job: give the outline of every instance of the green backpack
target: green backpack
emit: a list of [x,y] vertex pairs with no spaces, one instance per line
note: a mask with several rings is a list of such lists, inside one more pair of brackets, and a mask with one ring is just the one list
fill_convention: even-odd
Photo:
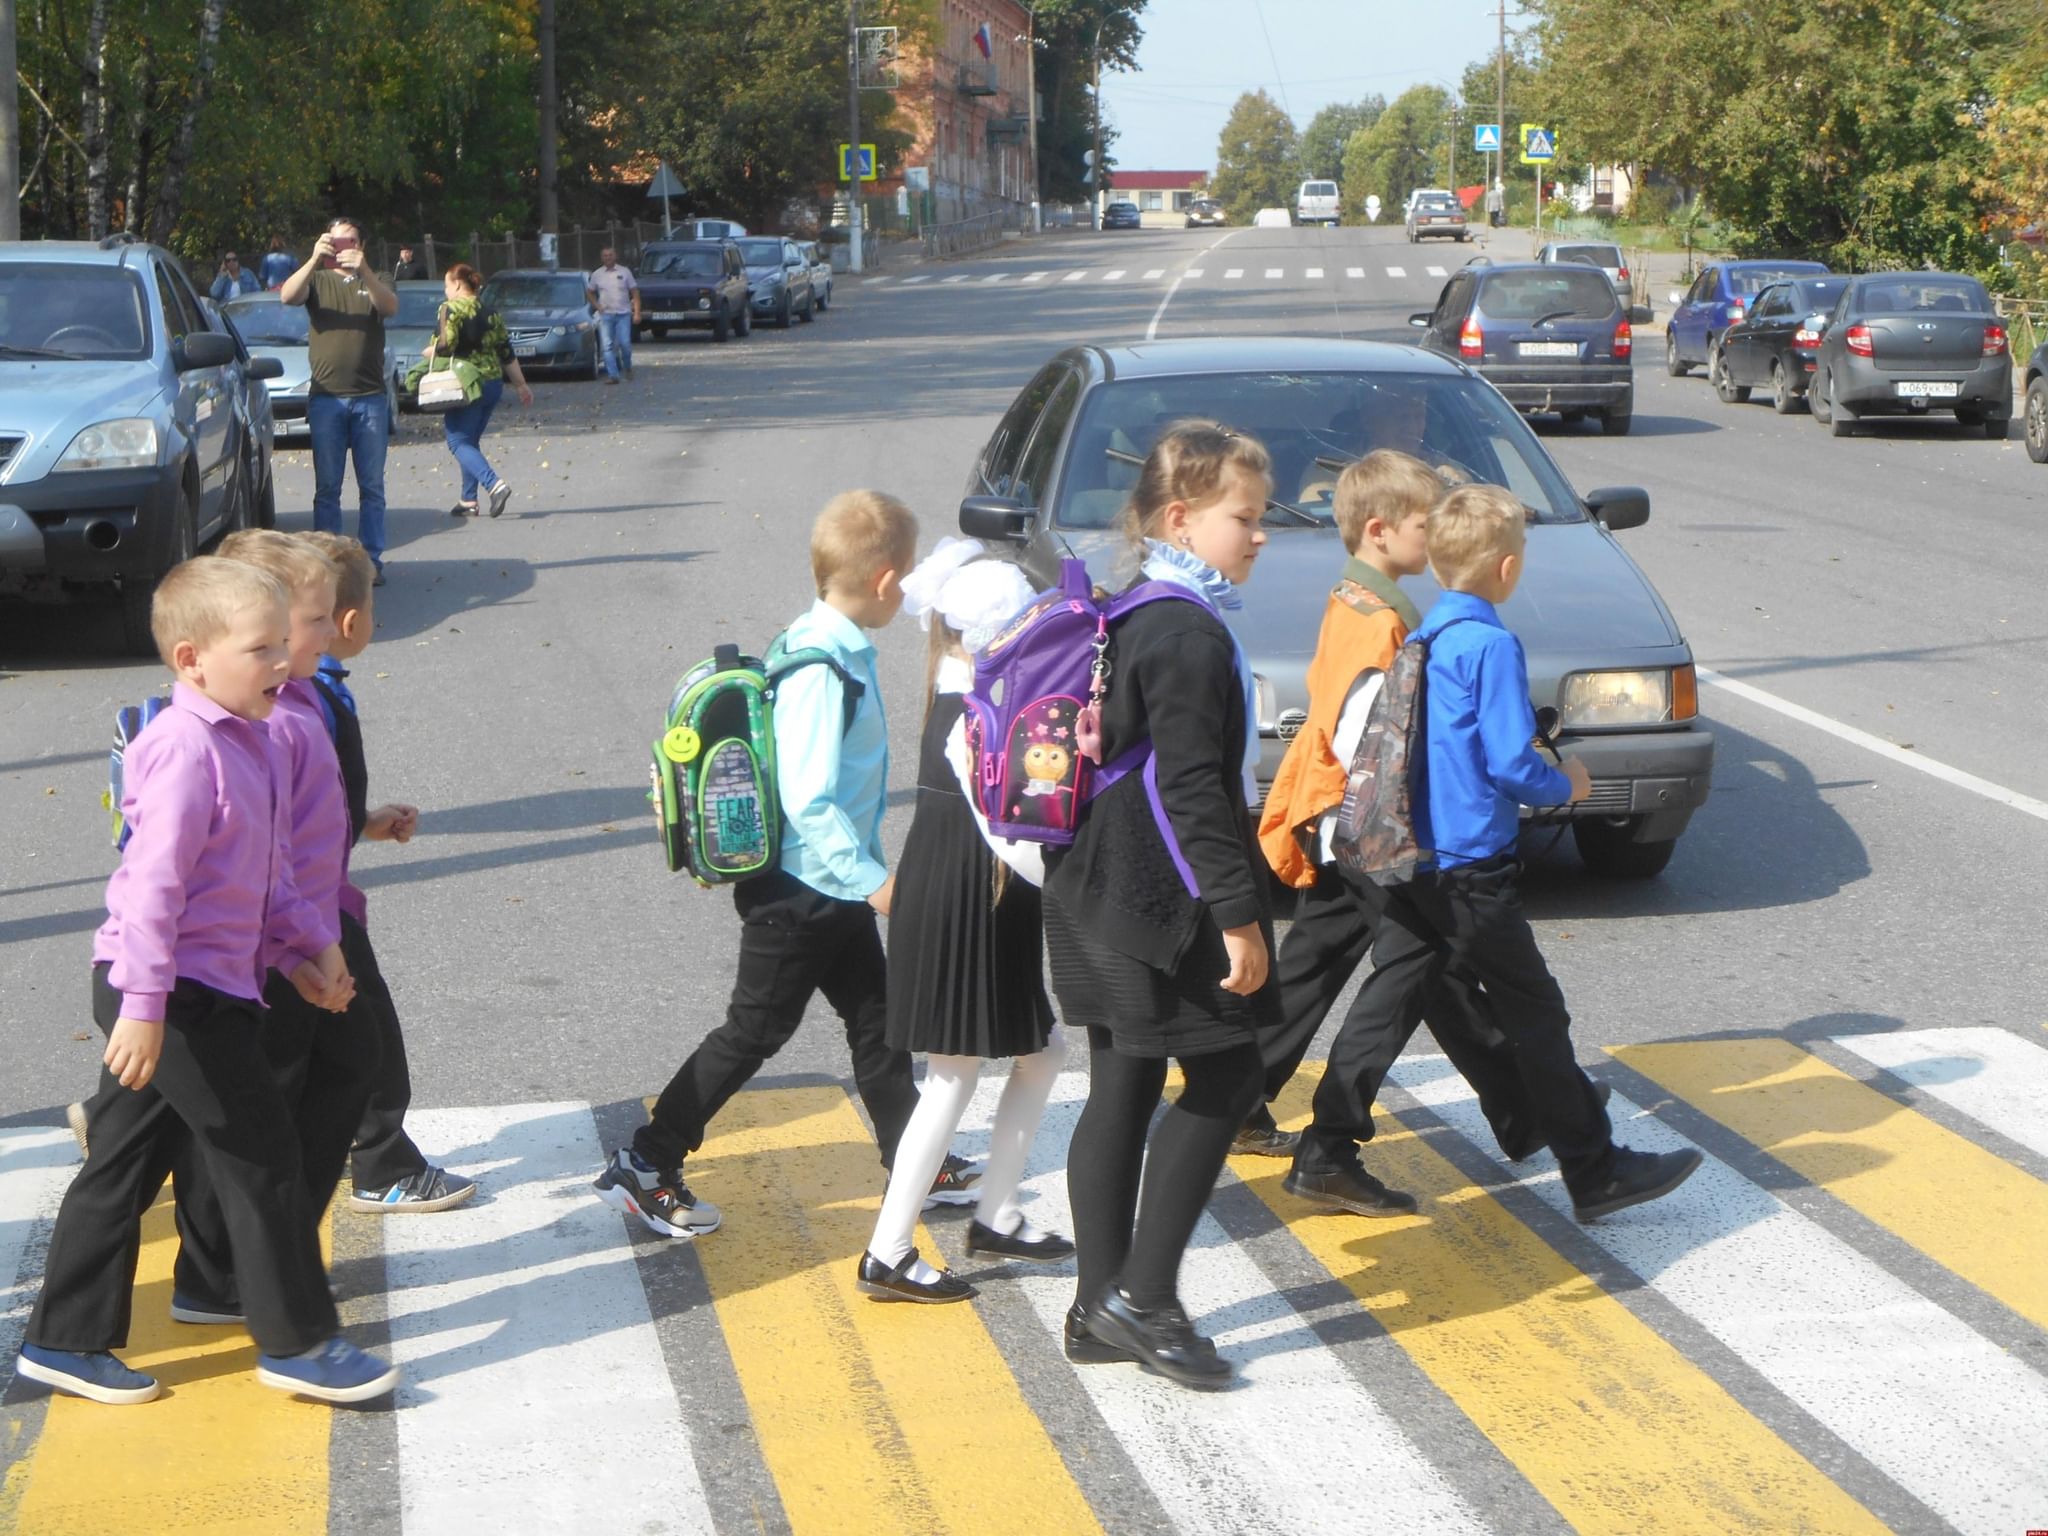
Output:
[[786,650],[778,636],[763,660],[742,654],[736,646],[725,645],[682,676],[674,690],[661,737],[653,743],[650,794],[670,872],[688,871],[702,887],[742,880],[775,868],[779,859],[783,820],[778,795],[773,709],[777,685],[791,673],[812,665],[830,666],[843,685],[843,732],[852,726],[865,686],[825,650]]

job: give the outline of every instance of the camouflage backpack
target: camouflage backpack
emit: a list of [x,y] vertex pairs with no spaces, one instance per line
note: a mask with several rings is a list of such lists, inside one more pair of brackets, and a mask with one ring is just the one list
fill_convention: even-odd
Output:
[[1349,766],[1345,795],[1338,808],[1332,851],[1340,864],[1384,887],[1409,883],[1419,865],[1433,859],[1433,850],[1421,848],[1415,835],[1413,806],[1417,773],[1426,767],[1426,704],[1429,639],[1411,636],[1401,647],[1369,709],[1366,724]]

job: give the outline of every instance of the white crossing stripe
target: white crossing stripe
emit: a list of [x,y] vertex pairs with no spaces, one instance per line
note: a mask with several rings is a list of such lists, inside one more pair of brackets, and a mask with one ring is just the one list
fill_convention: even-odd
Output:
[[[1189,1535],[1356,1532],[1359,1490],[1370,1486],[1380,1523],[1389,1530],[1482,1532],[1488,1527],[1283,1297],[1253,1259],[1206,1214],[1194,1234],[1180,1273],[1180,1298],[1194,1322],[1243,1367],[1235,1390],[1196,1395],[1146,1373],[1121,1367],[1079,1366],[1074,1375],[1174,1526]],[[1085,1073],[1063,1072],[1030,1158],[1023,1192],[1035,1224],[1071,1234],[1065,1152],[1087,1088]],[[1022,1287],[1046,1330],[1058,1336],[1075,1289],[1070,1273],[1041,1274],[1019,1265],[1002,1284]],[[958,1151],[983,1152],[1004,1077],[984,1077],[962,1124]]]
[[2048,1050],[2016,1035],[1993,1027],[1948,1027],[1830,1037],[1835,1044],[1892,1074],[1989,1129],[2042,1156],[2048,1157]]
[[997,272],[988,275],[981,280],[986,284],[995,284],[1003,281],[1012,274],[1005,272]]
[[1283,269],[1277,268],[1269,268],[1265,270],[1265,277],[1269,280],[1281,279],[1284,275]]
[[1346,277],[1352,279],[1361,279],[1365,276],[1363,267],[1352,266],[1346,268]]
[[1446,271],[1442,266],[1434,265],[1426,266],[1426,272],[1429,276],[1441,278],[1447,275]]
[[1244,269],[1238,268],[1231,268],[1226,270],[1225,275],[1226,280],[1236,280],[1242,278],[1244,274]]
[[943,285],[947,285],[963,283],[968,280],[968,274],[956,274],[944,278],[940,280]]
[[1164,269],[1150,269],[1144,272],[1143,277],[1143,281],[1154,281],[1158,280],[1164,276]]
[[[1679,1192],[1642,1214],[1586,1226],[1582,1231],[1853,1449],[1959,1529],[1989,1535],[2026,1529],[2048,1505],[2048,1459],[2039,1454],[2040,1425],[2048,1424],[2048,1381],[1766,1189],[1710,1156]],[[1398,1062],[1391,1076],[1469,1140],[1491,1153],[1497,1149],[1471,1090],[1442,1056]],[[1617,1093],[1608,1107],[1620,1142],[1654,1153],[1692,1145]],[[1571,1204],[1547,1152],[1523,1185],[1562,1213]]]
[[1126,274],[1124,269],[1114,269],[1105,273],[1102,280],[1106,282],[1113,282],[1121,280]]
[[903,279],[905,285],[924,283],[930,280],[930,274],[921,274],[907,277]]
[[[48,1229],[79,1164],[77,1147],[67,1128],[32,1127],[0,1132],[0,1381],[9,1376],[40,1284],[40,1276],[20,1274],[26,1252],[46,1238]],[[26,1451],[26,1446],[10,1446],[8,1452]]]
[[1407,275],[1404,267],[1396,266],[1388,266],[1385,271],[1389,277],[1396,278],[1403,278]]
[[1024,285],[1034,284],[1042,281],[1049,275],[1043,271],[1037,271],[1027,275],[1021,280]]
[[393,1353],[407,1368],[395,1415],[405,1530],[649,1530],[648,1481],[621,1473],[619,1426],[632,1425],[636,1444],[659,1448],[661,1529],[708,1534],[715,1529],[625,1225],[589,1188],[604,1159],[588,1104],[558,1103],[410,1112],[407,1129],[485,1181],[486,1194],[474,1203],[428,1219],[382,1217]]
[[1185,270],[1184,277],[1190,279],[1201,279],[1205,274],[1204,269],[1191,269]]
[[865,278],[863,279],[867,284],[872,285],[883,283],[890,281],[889,275],[884,274]]
[[1076,271],[1066,274],[1062,279],[1063,282],[1077,282],[1083,280],[1088,274],[1084,271]]
[[1305,278],[1312,280],[1322,279],[1324,275],[1324,269],[1317,267],[1310,267],[1305,270]]

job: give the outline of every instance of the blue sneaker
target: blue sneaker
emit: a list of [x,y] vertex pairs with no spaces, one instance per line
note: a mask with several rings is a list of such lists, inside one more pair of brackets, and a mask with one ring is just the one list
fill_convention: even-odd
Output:
[[161,1394],[162,1388],[156,1379],[128,1368],[110,1352],[73,1352],[50,1350],[24,1342],[18,1356],[16,1374],[70,1394],[108,1405],[131,1405],[150,1401]]
[[198,1300],[174,1289],[170,1309],[170,1316],[174,1322],[196,1325],[242,1325],[246,1323],[246,1316],[237,1306]]
[[401,1374],[395,1366],[360,1350],[338,1335],[309,1355],[282,1357],[259,1354],[256,1375],[260,1384],[333,1403],[356,1403],[389,1394],[397,1385]]

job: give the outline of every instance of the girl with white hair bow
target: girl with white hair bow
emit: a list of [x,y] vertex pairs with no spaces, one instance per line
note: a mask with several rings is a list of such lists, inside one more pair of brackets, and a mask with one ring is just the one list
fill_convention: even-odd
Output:
[[1008,1057],[1014,1060],[997,1108],[977,1212],[965,1235],[967,1252],[1037,1263],[1059,1262],[1076,1251],[1068,1238],[1032,1227],[1016,1203],[1017,1187],[1065,1051],[1043,980],[1039,886],[1044,874],[1036,846],[991,837],[967,790],[973,775],[965,737],[963,695],[973,682],[971,656],[1030,602],[1032,587],[1017,566],[991,558],[975,540],[948,538],[903,581],[905,605],[932,635],[931,689],[921,746],[916,807],[901,859],[889,928],[887,1040],[891,1048],[928,1053],[920,1101],[895,1151],[891,1183],[857,1277],[860,1291],[881,1300],[951,1303],[974,1296],[974,1286],[919,1256],[912,1241],[919,1212],[971,1098],[983,1060]]

